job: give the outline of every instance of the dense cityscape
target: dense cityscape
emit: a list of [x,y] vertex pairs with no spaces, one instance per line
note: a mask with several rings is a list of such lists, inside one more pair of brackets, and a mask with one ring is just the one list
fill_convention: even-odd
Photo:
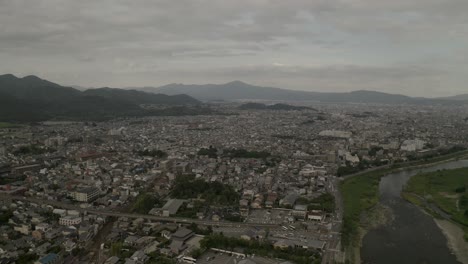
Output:
[[193,263],[267,263],[331,263],[344,261],[341,232],[343,220],[342,201],[338,191],[340,181],[356,172],[419,160],[465,150],[468,127],[466,107],[424,107],[353,104],[315,104],[303,110],[244,110],[233,102],[214,106],[223,115],[164,117],[123,118],[104,122],[46,122],[29,125],[6,126],[0,130],[1,192],[1,241],[2,263],[26,263],[32,259],[41,263],[92,261],[99,263]]

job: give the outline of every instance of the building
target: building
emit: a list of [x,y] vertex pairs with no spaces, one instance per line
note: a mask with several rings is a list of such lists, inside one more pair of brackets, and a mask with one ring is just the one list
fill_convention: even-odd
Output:
[[280,201],[280,205],[285,206],[291,206],[291,208],[299,197],[300,196],[296,193],[291,193],[287,195]]
[[[149,259],[149,257],[142,251],[135,251],[133,255],[128,259],[127,259],[126,263],[141,263],[142,264],[148,261]],[[131,261],[129,262],[128,260],[129,260]]]
[[100,190],[98,188],[94,187],[87,187],[89,188],[85,188],[77,190],[73,192],[71,192],[71,197],[75,200],[81,202],[90,202],[96,199],[97,199],[100,194]]
[[35,264],[55,264],[62,263],[60,256],[58,254],[50,253],[45,256],[41,258],[37,261],[36,260]]
[[61,217],[59,220],[59,224],[61,225],[70,226],[75,225],[79,225],[82,221],[81,217],[71,216],[64,216],[66,217]]
[[403,151],[413,152],[414,151],[420,150],[424,148],[426,142],[418,139],[414,139],[416,140],[404,140],[400,148]]
[[309,212],[307,215],[307,219],[311,221],[315,221],[322,222],[325,218],[325,214],[322,213],[324,212],[314,210],[314,211]]
[[67,142],[67,138],[59,136],[55,137],[53,137],[49,138],[44,141],[44,144],[49,147],[62,146]]
[[34,230],[36,231],[32,231],[31,234],[32,237],[37,240],[41,240],[44,239],[44,231],[40,230]]
[[170,248],[173,253],[178,254],[187,248],[187,246],[186,242],[191,238],[194,236],[194,232],[188,229],[184,228],[180,228],[171,236],[172,242],[170,245]]
[[324,130],[319,133],[319,136],[324,137],[341,138],[347,139],[351,137],[352,136],[352,132],[333,130]]
[[161,208],[155,208],[150,211],[149,214],[156,215],[160,215],[168,217],[169,216],[176,214],[179,209],[185,201],[180,199],[171,199]]
[[113,256],[109,258],[103,263],[106,264],[116,264],[121,260],[118,257],[114,256]]
[[301,219],[305,219],[307,215],[307,205],[303,205],[297,204],[299,205],[295,205],[294,208],[291,213],[296,218]]

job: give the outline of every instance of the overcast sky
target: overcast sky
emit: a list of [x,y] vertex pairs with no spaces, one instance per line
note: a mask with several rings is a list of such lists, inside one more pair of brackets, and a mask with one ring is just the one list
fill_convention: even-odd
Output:
[[157,86],[169,83],[221,83],[237,80],[259,85],[314,91],[347,91],[363,89],[430,97],[468,93],[468,0],[245,0],[47,0],[0,0],[0,73],[11,73],[21,76],[32,74],[61,84],[100,87]]

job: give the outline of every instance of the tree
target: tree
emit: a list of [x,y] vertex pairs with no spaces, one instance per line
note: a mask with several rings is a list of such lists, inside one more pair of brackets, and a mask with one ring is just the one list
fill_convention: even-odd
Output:
[[112,256],[116,256],[119,255],[123,247],[123,246],[122,242],[116,242],[111,244],[110,251]]
[[36,254],[24,254],[19,256],[16,262],[18,264],[28,264],[32,263],[39,258],[38,257]]

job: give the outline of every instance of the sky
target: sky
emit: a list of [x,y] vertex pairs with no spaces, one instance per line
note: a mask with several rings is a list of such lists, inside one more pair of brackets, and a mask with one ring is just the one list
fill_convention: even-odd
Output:
[[0,0],[0,74],[12,73],[18,76],[33,75],[65,85],[77,85],[87,87],[120,87],[157,86],[173,83],[195,84],[218,83],[240,80],[251,84],[309,91],[343,92],[363,89],[425,97],[448,96],[468,92],[468,0],[163,0],[33,0]]

